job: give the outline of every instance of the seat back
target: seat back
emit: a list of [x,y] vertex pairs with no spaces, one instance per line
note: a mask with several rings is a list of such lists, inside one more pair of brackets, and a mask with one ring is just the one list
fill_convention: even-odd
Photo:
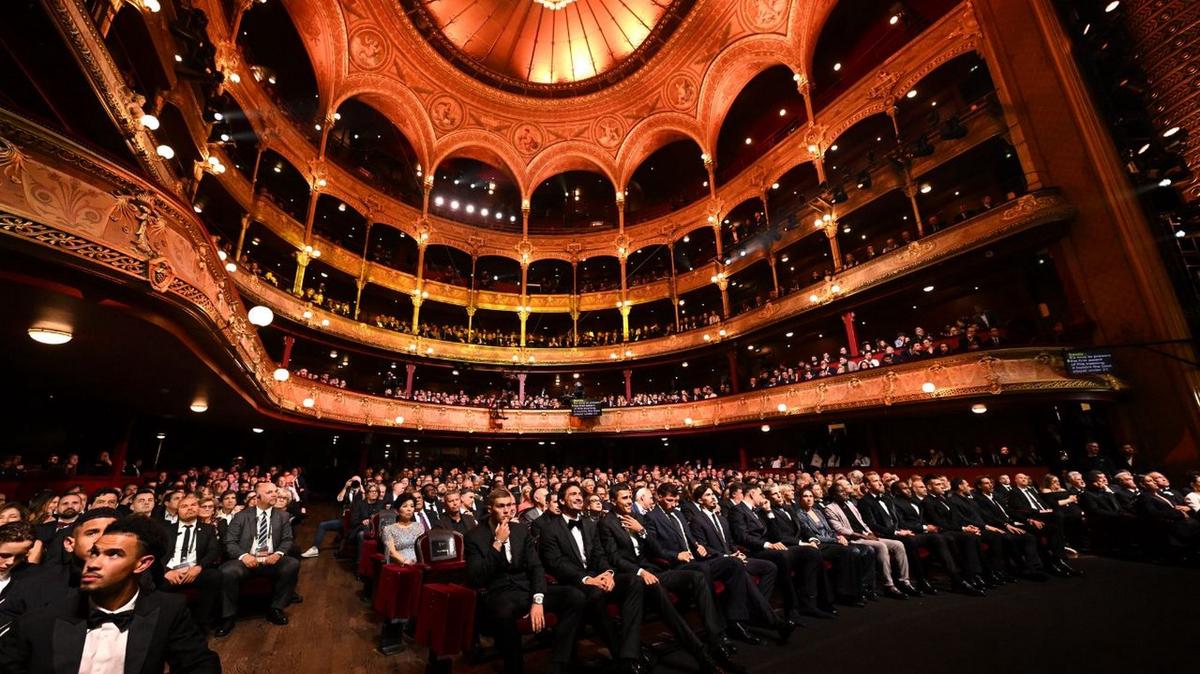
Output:
[[430,564],[450,562],[460,562],[464,560],[463,535],[455,531],[443,529],[433,529],[418,537],[416,544],[418,562],[425,564]]

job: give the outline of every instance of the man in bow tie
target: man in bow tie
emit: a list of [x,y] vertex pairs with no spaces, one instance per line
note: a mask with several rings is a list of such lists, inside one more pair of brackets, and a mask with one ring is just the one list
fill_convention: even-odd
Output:
[[55,674],[66,671],[88,674],[162,673],[169,663],[171,673],[220,674],[219,658],[209,649],[189,613],[184,598],[141,589],[141,576],[152,568],[166,547],[159,524],[144,518],[126,518],[113,522],[93,544],[84,567],[78,592],[73,592],[63,601],[29,612],[0,641],[0,671],[36,674]]

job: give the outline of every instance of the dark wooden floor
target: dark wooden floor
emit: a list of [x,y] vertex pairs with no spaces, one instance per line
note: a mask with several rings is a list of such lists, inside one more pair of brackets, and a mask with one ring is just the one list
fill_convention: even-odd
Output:
[[[947,594],[903,602],[885,600],[863,609],[845,609],[836,621],[814,621],[796,633],[789,646],[742,647],[739,661],[755,672],[778,674],[793,671],[859,671],[868,668],[872,652],[884,658],[889,672],[1090,672],[1179,672],[1192,670],[1197,605],[1200,600],[1200,571],[1086,557],[1075,562],[1088,575],[1084,578],[1004,586],[982,599]],[[357,594],[359,586],[348,563],[333,559],[331,536],[321,557],[303,561],[298,589],[305,601],[288,609],[291,624],[283,628],[269,624],[260,615],[245,617],[229,637],[211,640],[227,673],[268,674],[423,672],[423,653],[411,650],[387,658],[374,651],[380,624]],[[667,656],[658,674],[695,671],[689,657],[679,652]],[[475,665],[456,659],[455,673],[486,674],[499,670],[497,660]],[[311,543],[316,518],[311,518],[295,536],[302,549]],[[533,673],[545,670],[545,650],[530,654],[526,671]],[[645,633],[647,640],[662,632],[661,624],[649,624]],[[583,649],[585,660],[596,650],[590,646]]]

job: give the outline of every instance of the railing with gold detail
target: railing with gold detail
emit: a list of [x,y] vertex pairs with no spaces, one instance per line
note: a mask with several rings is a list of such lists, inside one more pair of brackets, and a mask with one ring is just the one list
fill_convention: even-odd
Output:
[[988,211],[965,222],[917,240],[895,252],[878,257],[720,323],[664,337],[610,346],[562,348],[529,348],[503,347],[434,340],[370,325],[315,307],[249,274],[235,274],[236,284],[247,296],[295,322],[333,335],[387,350],[458,361],[500,364],[562,365],[635,360],[682,352],[735,338],[781,320],[797,317],[828,303],[852,297],[878,285],[930,267],[958,255],[1032,229],[1069,219],[1076,211],[1054,190],[1044,190],[1023,196],[1005,206]]

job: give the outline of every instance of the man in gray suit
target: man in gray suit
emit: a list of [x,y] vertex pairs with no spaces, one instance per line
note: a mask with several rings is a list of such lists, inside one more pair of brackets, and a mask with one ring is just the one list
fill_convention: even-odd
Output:
[[299,561],[287,554],[293,545],[293,534],[287,513],[274,508],[276,487],[272,482],[260,482],[255,486],[256,504],[234,515],[227,528],[225,538],[226,556],[230,559],[220,567],[224,597],[221,622],[214,634],[219,637],[227,636],[233,629],[236,618],[241,581],[249,574],[262,574],[272,576],[274,580],[273,595],[266,619],[277,625],[285,625],[289,622],[282,609],[287,606],[294,593],[298,577]]

